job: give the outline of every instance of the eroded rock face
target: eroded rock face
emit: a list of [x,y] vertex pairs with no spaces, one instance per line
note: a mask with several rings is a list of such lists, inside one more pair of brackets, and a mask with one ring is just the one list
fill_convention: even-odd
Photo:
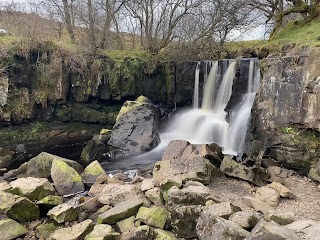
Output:
[[145,152],[157,146],[160,141],[158,129],[159,125],[159,119],[160,115],[159,108],[143,98],[137,98],[136,101],[126,101],[123,105],[117,117],[116,125],[114,125],[110,140],[109,139],[108,144],[114,147],[122,150],[129,153]]

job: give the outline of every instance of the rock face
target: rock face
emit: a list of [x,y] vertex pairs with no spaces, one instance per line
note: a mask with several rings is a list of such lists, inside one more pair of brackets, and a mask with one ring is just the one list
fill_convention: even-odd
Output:
[[159,144],[160,140],[158,131],[160,114],[158,107],[154,105],[144,98],[140,97],[133,101],[126,101],[122,107],[117,117],[116,125],[114,125],[110,140],[109,139],[108,144],[116,148],[121,149],[128,153],[145,152],[155,147]]

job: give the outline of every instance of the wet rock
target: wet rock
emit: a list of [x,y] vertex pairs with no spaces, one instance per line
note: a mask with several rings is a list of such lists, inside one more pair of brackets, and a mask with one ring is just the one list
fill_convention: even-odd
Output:
[[158,229],[154,229],[154,240],[178,240],[172,233],[161,229],[156,228]]
[[153,233],[152,229],[148,226],[146,225],[142,225],[144,226],[140,226],[133,228],[128,232],[124,233],[121,237],[122,240],[148,240],[153,239]]
[[0,169],[3,168],[9,167],[12,164],[12,160],[14,152],[13,152],[9,150],[0,148]]
[[[188,141],[180,140],[173,140],[171,141],[170,141],[164,153],[163,152],[162,160],[173,160],[175,159],[180,160],[181,157],[184,153],[185,150],[189,155],[191,154],[193,149],[192,150],[192,147],[190,151],[186,150],[186,148],[191,145]],[[187,155],[186,153],[185,155]]]
[[51,173],[51,177],[53,181],[55,187],[57,191],[60,195],[64,195],[73,194],[77,193],[82,192],[85,190],[83,182],[81,177],[76,170],[71,167],[63,161],[61,160],[54,160],[52,164]]
[[264,214],[275,211],[275,209],[271,206],[265,202],[262,201],[255,198],[249,197],[245,196],[247,197],[243,197],[244,202],[249,206],[255,209],[255,210]]
[[301,240],[301,238],[293,231],[274,222],[267,222],[264,220],[260,220],[260,221],[254,228],[246,239],[249,240],[270,240],[274,239],[281,240]]
[[144,179],[141,184],[141,191],[145,192],[146,191],[151,189],[154,188],[154,184],[153,179]]
[[205,205],[206,201],[212,200],[215,202],[219,202],[219,200],[215,197],[210,189],[204,186],[188,186],[188,187],[180,189],[173,187],[168,190],[168,194],[167,203],[170,208],[174,208],[178,206],[195,205]]
[[229,220],[230,220],[241,226],[243,228],[249,230],[253,229],[255,225],[259,222],[262,217],[262,216],[257,213],[253,211],[248,211],[248,210],[246,211],[241,211],[237,212],[230,216]]
[[99,203],[104,205],[108,204],[113,206],[130,198],[139,193],[139,188],[138,190],[136,186],[129,184],[124,185],[122,184],[106,184],[102,189],[101,193],[98,198]]
[[68,203],[63,203],[51,209],[47,214],[47,215],[58,223],[62,223],[66,222],[73,221],[77,220],[80,212],[81,212],[80,208],[77,206],[72,205]]
[[141,102],[142,101],[126,101],[118,114],[116,123],[113,128],[110,140],[109,139],[108,144],[116,148],[118,148],[130,153],[145,152],[155,147],[159,144],[160,140],[158,129],[159,125],[159,121],[160,113],[158,107],[145,101]]
[[269,212],[264,215],[264,219],[268,221],[273,221],[282,226],[287,225],[295,221],[293,219],[295,213],[288,211],[284,213],[276,212]]
[[91,232],[94,226],[93,227],[93,222],[90,220],[86,220],[78,224],[76,224],[71,227],[59,229],[54,232],[50,237],[51,240],[62,240],[60,239],[67,240],[83,240],[87,234]]
[[10,183],[11,188],[10,192],[13,194],[20,195],[18,196],[26,197],[32,201],[39,200],[49,195],[53,195],[55,194],[55,190],[51,183],[45,178],[38,178],[28,177],[26,178],[19,178],[15,180]]
[[257,199],[265,202],[271,206],[273,207],[277,207],[279,204],[280,198],[280,194],[275,190],[271,188],[265,186],[257,189],[255,197]]
[[25,177],[46,178],[50,178],[52,162],[55,160],[60,160],[64,162],[73,168],[79,173],[83,172],[83,167],[78,163],[74,161],[68,159],[62,158],[58,156],[44,152],[43,152],[38,155],[27,162],[23,164],[17,169],[12,170],[5,174],[4,177],[10,178],[17,177]]
[[114,224],[119,221],[129,217],[137,213],[139,209],[143,204],[143,200],[140,198],[135,197],[120,203],[111,209],[99,215],[97,221],[99,223]]
[[105,240],[103,239],[110,240],[116,240],[120,239],[120,234],[114,231],[114,230],[110,225],[104,224],[99,224],[95,225],[91,233],[88,234],[85,238],[85,240]]
[[246,238],[249,234],[249,232],[241,228],[240,226],[233,222],[219,217],[215,218],[208,218],[208,215],[204,214],[201,214],[197,222],[197,226],[196,226],[198,238],[201,240],[229,240],[231,239],[238,240]]
[[153,188],[145,192],[146,197],[155,205],[157,206],[161,206],[163,202],[163,200],[160,188],[156,187],[154,188]]
[[289,189],[285,186],[279,183],[275,182],[272,183],[267,186],[275,190],[279,193],[281,197],[292,199],[295,199],[296,197],[294,193]]
[[58,227],[53,223],[46,223],[48,224],[43,224],[39,225],[36,229],[36,237],[42,239],[49,239],[50,235],[57,230]]
[[92,162],[92,161],[97,160],[105,159],[105,152],[106,154],[109,150],[109,148],[106,144],[102,143],[100,139],[96,137],[92,138],[94,139],[89,140],[84,148],[81,153],[81,162],[86,165],[87,165]]
[[4,220],[0,220],[0,227],[1,239],[8,240],[15,239],[27,233],[27,229],[22,225],[15,221],[11,219],[2,219]]
[[163,229],[168,219],[168,213],[165,208],[159,207],[154,207],[148,208],[144,207],[140,207],[140,208],[137,214],[136,219],[146,224],[147,225]]
[[201,182],[207,184],[210,182],[211,177],[214,167],[209,160],[201,157],[194,157],[182,157],[179,161],[175,160],[165,160],[159,161],[155,164],[153,172],[153,179],[156,186],[160,186],[167,189],[171,186],[176,186],[181,187],[182,183],[188,180],[192,180]]
[[220,169],[222,172],[230,176],[239,178],[250,182],[256,185],[261,186],[265,185],[269,177],[269,176],[263,169],[259,168],[250,169],[250,168],[244,165],[237,162],[228,156],[225,156],[221,164]]
[[128,232],[129,231],[133,228],[134,228],[135,215],[130,217],[116,223],[116,229],[119,230],[120,233]]
[[25,197],[21,197],[10,193],[2,192],[0,190],[0,212],[5,213],[8,217],[18,221],[23,222],[35,220],[39,218],[40,212],[38,206]]
[[105,174],[105,173],[104,169],[103,169],[98,161],[93,161],[86,167],[81,175],[85,184],[90,187],[94,184],[97,178],[103,174]]
[[196,228],[196,221],[200,215],[202,209],[200,205],[192,205],[190,206],[184,206],[175,208],[171,210],[170,215],[172,230],[172,231],[177,237],[181,238],[190,239],[195,238],[197,237]]

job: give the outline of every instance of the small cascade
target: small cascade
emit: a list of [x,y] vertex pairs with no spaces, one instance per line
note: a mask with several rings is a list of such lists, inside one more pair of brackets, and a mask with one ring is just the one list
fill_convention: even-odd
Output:
[[195,75],[195,79],[194,96],[193,107],[194,109],[198,109],[199,107],[199,85],[200,69],[200,62],[198,62],[196,68]]
[[201,108],[205,110],[209,110],[213,109],[214,104],[215,86],[216,81],[218,73],[218,61],[217,61],[215,62],[214,62],[212,67],[206,80],[204,87],[204,94]]

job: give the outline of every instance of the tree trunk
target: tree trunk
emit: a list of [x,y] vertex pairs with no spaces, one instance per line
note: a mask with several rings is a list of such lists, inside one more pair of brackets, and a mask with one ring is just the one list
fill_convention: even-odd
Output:
[[90,44],[93,51],[95,52],[96,48],[96,42],[95,29],[95,25],[93,13],[92,1],[90,0],[87,1],[89,24],[89,33],[88,35]]
[[68,2],[68,0],[62,0],[63,4],[64,13],[65,17],[65,21],[67,28],[68,33],[70,38],[73,44],[74,42],[75,44],[75,37],[73,29],[72,21],[70,12],[70,8]]

